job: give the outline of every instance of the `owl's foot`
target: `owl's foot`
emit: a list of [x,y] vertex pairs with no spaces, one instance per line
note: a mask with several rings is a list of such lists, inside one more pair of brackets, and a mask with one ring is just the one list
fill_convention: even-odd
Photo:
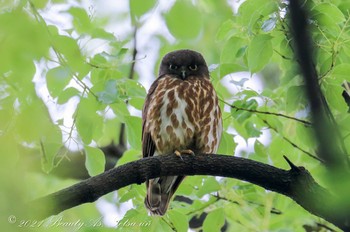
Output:
[[180,151],[176,150],[174,151],[175,155],[181,158],[182,161],[183,159],[181,155],[195,155],[195,154],[192,150],[188,149],[184,150],[182,150]]

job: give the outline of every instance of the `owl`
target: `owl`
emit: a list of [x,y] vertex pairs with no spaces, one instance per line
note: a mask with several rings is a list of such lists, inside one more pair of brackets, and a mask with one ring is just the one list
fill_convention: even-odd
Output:
[[[222,118],[217,95],[210,81],[209,71],[206,63],[202,55],[196,51],[188,50],[178,50],[169,53],[164,56],[161,62],[158,77],[151,86],[146,98],[142,113],[143,124],[142,129],[142,147],[143,157],[148,157],[158,155],[163,155],[173,153],[179,156],[186,154],[211,154],[217,151],[221,137],[222,129]],[[146,181],[147,193],[145,200],[145,206],[152,215],[163,215],[166,213],[170,200],[185,176],[180,175],[178,176],[164,176]]]

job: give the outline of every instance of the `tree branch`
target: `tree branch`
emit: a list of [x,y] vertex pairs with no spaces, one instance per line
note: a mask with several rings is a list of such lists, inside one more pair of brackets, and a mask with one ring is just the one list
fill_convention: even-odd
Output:
[[337,198],[317,183],[306,169],[302,167],[293,166],[292,170],[285,170],[255,161],[238,157],[211,154],[191,156],[182,156],[183,160],[173,154],[167,155],[149,157],[125,164],[83,181],[72,186],[33,201],[28,204],[28,208],[36,209],[35,215],[41,218],[56,214],[73,207],[86,203],[95,201],[102,196],[110,192],[135,183],[141,184],[148,179],[155,178],[160,176],[179,175],[208,175],[235,178],[246,181],[260,186],[268,190],[277,192],[289,197],[311,213],[324,219],[345,230],[350,230],[350,215],[348,215],[349,209],[342,209],[336,205]]
[[[347,156],[346,148],[342,140],[337,124],[318,83],[318,75],[313,60],[313,44],[310,36],[307,19],[306,7],[307,3],[302,4],[300,0],[289,1],[289,5],[292,33],[295,46],[295,52],[300,68],[300,70],[304,78],[306,89],[305,87],[306,94],[310,103],[311,114],[313,121],[315,133],[320,148],[318,154],[319,156],[331,170],[335,171],[339,170],[344,171],[349,171],[349,160]],[[330,142],[330,137],[333,142]]]
[[292,146],[300,151],[304,153],[310,157],[315,159],[322,163],[324,163],[324,161],[318,157],[314,155],[297,145],[297,144],[286,137],[281,133],[266,120],[264,119],[261,120],[267,125],[267,126],[278,134],[287,142]]
[[269,115],[273,115],[279,117],[281,117],[289,119],[305,124],[306,126],[310,126],[313,125],[309,122],[305,120],[300,119],[286,115],[280,113],[276,113],[272,112],[262,111],[251,109],[239,107],[232,105],[228,103],[223,100],[219,99],[221,101],[225,104],[234,109],[237,111],[242,110],[240,111],[245,111],[253,113]]

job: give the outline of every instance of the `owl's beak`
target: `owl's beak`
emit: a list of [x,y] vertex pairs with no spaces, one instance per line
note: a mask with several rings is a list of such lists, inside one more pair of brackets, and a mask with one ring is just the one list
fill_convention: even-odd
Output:
[[182,66],[181,65],[180,73],[181,71],[181,76],[183,80],[187,77],[186,71],[186,67]]

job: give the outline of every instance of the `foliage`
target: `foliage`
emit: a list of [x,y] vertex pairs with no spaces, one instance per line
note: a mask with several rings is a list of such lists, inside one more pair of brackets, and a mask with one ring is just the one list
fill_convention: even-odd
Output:
[[[153,61],[146,54],[151,50],[156,50],[157,60],[169,51],[181,48],[188,48],[201,51],[210,66],[212,81],[220,97],[224,120],[224,133],[218,153],[243,156],[279,167],[289,168],[282,155],[286,155],[297,164],[304,166],[320,181],[327,185],[326,172],[322,164],[315,158],[317,151],[312,131],[308,124],[295,119],[309,120],[309,108],[303,92],[303,82],[297,71],[292,46],[293,39],[288,26],[288,7],[286,1],[270,0],[246,0],[240,5],[229,6],[225,1],[177,1],[166,10],[161,8],[165,1],[148,1],[130,0],[129,7],[116,17],[106,14],[95,6],[85,7],[87,1],[41,0],[3,1],[0,5],[0,116],[1,184],[6,191],[1,201],[6,212],[23,210],[17,200],[26,201],[67,186],[66,181],[57,178],[51,173],[68,157],[61,153],[63,147],[85,150],[85,165],[90,175],[96,175],[104,171],[105,155],[97,148],[119,140],[121,124],[125,122],[128,148],[118,164],[141,158],[141,124],[140,113],[146,93],[146,87],[153,79],[144,81],[145,64],[149,68]],[[106,196],[104,200],[112,203],[125,210],[121,203],[127,202],[136,208],[129,210],[119,220],[118,230],[123,230],[128,224],[133,230],[146,231],[186,231],[189,227],[188,221],[204,212],[208,214],[203,224],[203,231],[217,231],[226,223],[230,231],[271,231],[283,229],[287,231],[303,231],[303,225],[330,224],[308,213],[286,197],[265,191],[259,187],[236,180],[199,176],[187,177],[176,193],[192,199],[192,205],[174,200],[167,215],[162,218],[148,216],[143,206],[144,186],[132,186],[119,190],[117,197]],[[315,63],[323,92],[340,129],[346,148],[350,151],[350,117],[342,93],[350,80],[349,3],[345,1],[313,0],[310,4],[310,24],[315,45]],[[146,33],[149,38],[143,44],[141,36],[134,37],[133,30],[125,30],[122,35],[109,31],[111,21],[120,26],[129,22],[140,33],[149,28],[149,20],[158,8],[162,9],[159,17],[165,26],[161,32],[157,31]],[[94,205],[80,207],[64,212],[64,218],[87,220],[100,217],[100,213]],[[40,154],[42,174],[27,174],[28,165],[18,165],[18,161],[24,157],[36,158]],[[65,27],[47,14],[52,9],[60,9],[58,15],[67,19],[69,25]],[[133,57],[134,48],[131,42],[136,39],[138,55]],[[157,64],[150,67],[156,77]],[[147,224],[134,226],[132,222],[142,222]],[[91,229],[110,230],[105,226]],[[344,186],[344,194],[349,192],[349,186]],[[6,225],[9,231],[14,229],[13,225]],[[140,66],[134,69],[133,62]],[[153,45],[159,49],[148,48]]]

